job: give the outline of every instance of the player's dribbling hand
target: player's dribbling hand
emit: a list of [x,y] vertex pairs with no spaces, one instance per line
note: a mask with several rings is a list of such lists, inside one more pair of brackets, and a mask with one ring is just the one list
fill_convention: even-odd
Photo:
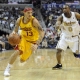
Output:
[[38,47],[38,45],[36,44],[32,44],[31,47],[32,51],[36,51]]

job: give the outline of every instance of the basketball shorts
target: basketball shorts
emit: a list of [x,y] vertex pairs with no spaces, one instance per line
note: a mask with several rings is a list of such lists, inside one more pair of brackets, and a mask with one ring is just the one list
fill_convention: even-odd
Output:
[[31,47],[32,43],[31,42],[27,42],[25,38],[21,38],[21,41],[19,45],[18,44],[18,49],[19,49],[21,53],[20,54],[20,59],[24,61],[28,59],[31,55],[33,51],[32,51]]
[[[57,46],[56,47],[57,49],[61,49],[65,51],[67,48],[68,46],[72,51],[73,52],[79,51],[78,50],[79,47],[78,36],[73,37],[69,36],[71,37],[65,37],[63,34],[58,42]],[[79,50],[80,50],[80,49],[79,48]]]

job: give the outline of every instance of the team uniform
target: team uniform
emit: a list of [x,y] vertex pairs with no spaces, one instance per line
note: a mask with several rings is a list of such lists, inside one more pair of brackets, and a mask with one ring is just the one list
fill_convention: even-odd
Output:
[[32,17],[28,23],[27,24],[23,23],[23,17],[24,19],[23,15],[20,19],[20,26],[19,24],[20,28],[20,33],[19,33],[21,37],[21,41],[18,46],[18,50],[19,49],[21,53],[19,54],[21,54],[20,57],[21,59],[25,61],[26,60],[29,58],[32,53],[31,46],[31,45],[36,43],[36,42],[39,38],[39,33],[35,28],[32,23],[32,22],[34,18],[32,15]]
[[[24,14],[25,15],[20,17],[20,19],[19,24],[20,25],[16,24],[17,28],[19,26],[19,32],[20,36],[21,36],[21,40],[19,44],[17,45],[16,45],[15,49],[18,49],[20,53],[20,60],[23,62],[29,58],[33,51],[32,50],[36,47],[38,46],[34,46],[34,47],[33,49],[33,44],[37,44],[37,40],[38,41],[40,36],[38,35],[40,35],[38,30],[33,26],[33,20],[36,18],[32,16],[32,8],[26,8],[23,10]],[[19,52],[14,52],[12,56],[11,57],[10,61],[7,66],[4,72],[4,76],[10,76],[10,68],[11,68],[13,63],[17,57],[18,53]],[[29,19],[29,22],[25,23],[24,23],[23,19],[24,21],[24,16],[25,16],[28,21]],[[15,28],[14,31],[12,32],[13,34],[15,30],[16,33]],[[27,17],[31,16],[30,17],[30,18]],[[27,12],[28,11],[30,12]]]
[[71,12],[71,16],[72,17],[68,18],[63,14],[65,13],[62,14],[63,20],[62,24],[61,25],[61,32],[62,30],[60,37],[60,39],[56,47],[57,48],[64,50],[66,50],[69,45],[69,48],[73,51],[71,52],[76,52],[77,49],[78,51],[78,45],[79,35],[80,27],[75,15],[75,12]]

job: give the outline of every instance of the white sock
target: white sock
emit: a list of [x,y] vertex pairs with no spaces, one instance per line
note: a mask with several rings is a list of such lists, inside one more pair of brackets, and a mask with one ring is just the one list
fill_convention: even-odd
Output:
[[9,71],[12,66],[12,65],[8,63],[7,67],[6,68],[7,71]]
[[12,65],[8,63],[8,66],[6,67],[12,67]]
[[59,65],[61,65],[60,63]]

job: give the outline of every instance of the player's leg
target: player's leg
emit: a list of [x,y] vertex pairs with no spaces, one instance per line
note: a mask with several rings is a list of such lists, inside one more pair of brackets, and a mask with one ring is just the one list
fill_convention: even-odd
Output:
[[20,66],[24,66],[25,65],[27,60],[28,60],[31,55],[33,51],[32,52],[31,45],[33,43],[28,42],[27,41],[23,47],[24,47],[23,50],[24,48],[22,55],[20,55],[20,60],[19,64]]
[[16,59],[19,54],[20,54],[19,50],[16,50],[11,56],[8,64],[4,72],[4,76],[10,76],[10,73],[9,73],[12,66],[12,65]]
[[52,69],[58,69],[62,68],[61,59],[61,54],[62,50],[66,50],[67,46],[68,46],[64,38],[60,39],[60,40],[57,45],[56,47],[57,49],[56,55],[57,61],[58,62],[56,66],[52,67]]
[[61,49],[57,49],[56,55],[57,61],[58,62],[56,66],[52,67],[52,69],[58,69],[62,68],[61,59],[61,54],[62,50]]
[[80,56],[79,51],[80,53],[79,49],[79,45],[78,41],[74,41],[74,43],[73,41],[71,46],[70,44],[70,47],[73,53],[74,57],[79,58]]

